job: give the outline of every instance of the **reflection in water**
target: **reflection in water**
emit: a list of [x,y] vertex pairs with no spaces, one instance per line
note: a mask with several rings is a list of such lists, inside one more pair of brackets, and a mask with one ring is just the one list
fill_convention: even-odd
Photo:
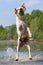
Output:
[[[18,62],[14,61],[16,56],[16,52],[11,48],[9,48],[5,51],[0,51],[0,64],[5,65],[14,65],[14,64],[18,65],[22,64],[20,65],[43,65],[43,52],[33,52],[31,53],[32,55],[33,60],[31,62],[28,58],[28,52],[19,52],[19,61]],[[21,62],[22,62],[22,63],[21,64]]]

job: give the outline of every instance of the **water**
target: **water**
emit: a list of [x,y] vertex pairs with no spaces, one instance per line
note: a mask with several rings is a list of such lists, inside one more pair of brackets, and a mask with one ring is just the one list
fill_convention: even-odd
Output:
[[19,52],[19,61],[15,61],[16,54],[16,50],[15,52],[12,48],[9,48],[5,51],[0,51],[0,65],[43,65],[43,52],[34,52],[30,53],[32,54],[32,59],[31,62],[28,58],[28,52]]

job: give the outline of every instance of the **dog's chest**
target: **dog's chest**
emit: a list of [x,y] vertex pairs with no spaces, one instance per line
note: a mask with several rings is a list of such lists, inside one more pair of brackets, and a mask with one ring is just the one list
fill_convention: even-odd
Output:
[[22,20],[18,19],[18,17],[16,17],[16,26],[18,29],[23,22]]

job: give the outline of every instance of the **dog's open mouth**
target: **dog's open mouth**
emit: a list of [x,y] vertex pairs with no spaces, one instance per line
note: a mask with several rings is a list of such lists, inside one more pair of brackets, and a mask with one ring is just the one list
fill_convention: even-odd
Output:
[[19,15],[23,16],[24,14],[24,12],[22,8],[20,8],[20,10]]

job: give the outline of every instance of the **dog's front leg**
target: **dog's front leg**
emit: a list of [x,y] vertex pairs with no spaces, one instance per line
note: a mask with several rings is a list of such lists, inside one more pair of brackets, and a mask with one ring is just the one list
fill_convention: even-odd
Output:
[[17,50],[16,61],[18,61],[19,57],[19,47],[20,41],[20,37],[18,37],[17,44]]
[[29,37],[32,37],[32,34],[28,26],[27,28],[27,32],[28,30]]
[[31,31],[30,30],[28,26],[27,29],[29,35],[29,39],[30,41],[33,40]]

